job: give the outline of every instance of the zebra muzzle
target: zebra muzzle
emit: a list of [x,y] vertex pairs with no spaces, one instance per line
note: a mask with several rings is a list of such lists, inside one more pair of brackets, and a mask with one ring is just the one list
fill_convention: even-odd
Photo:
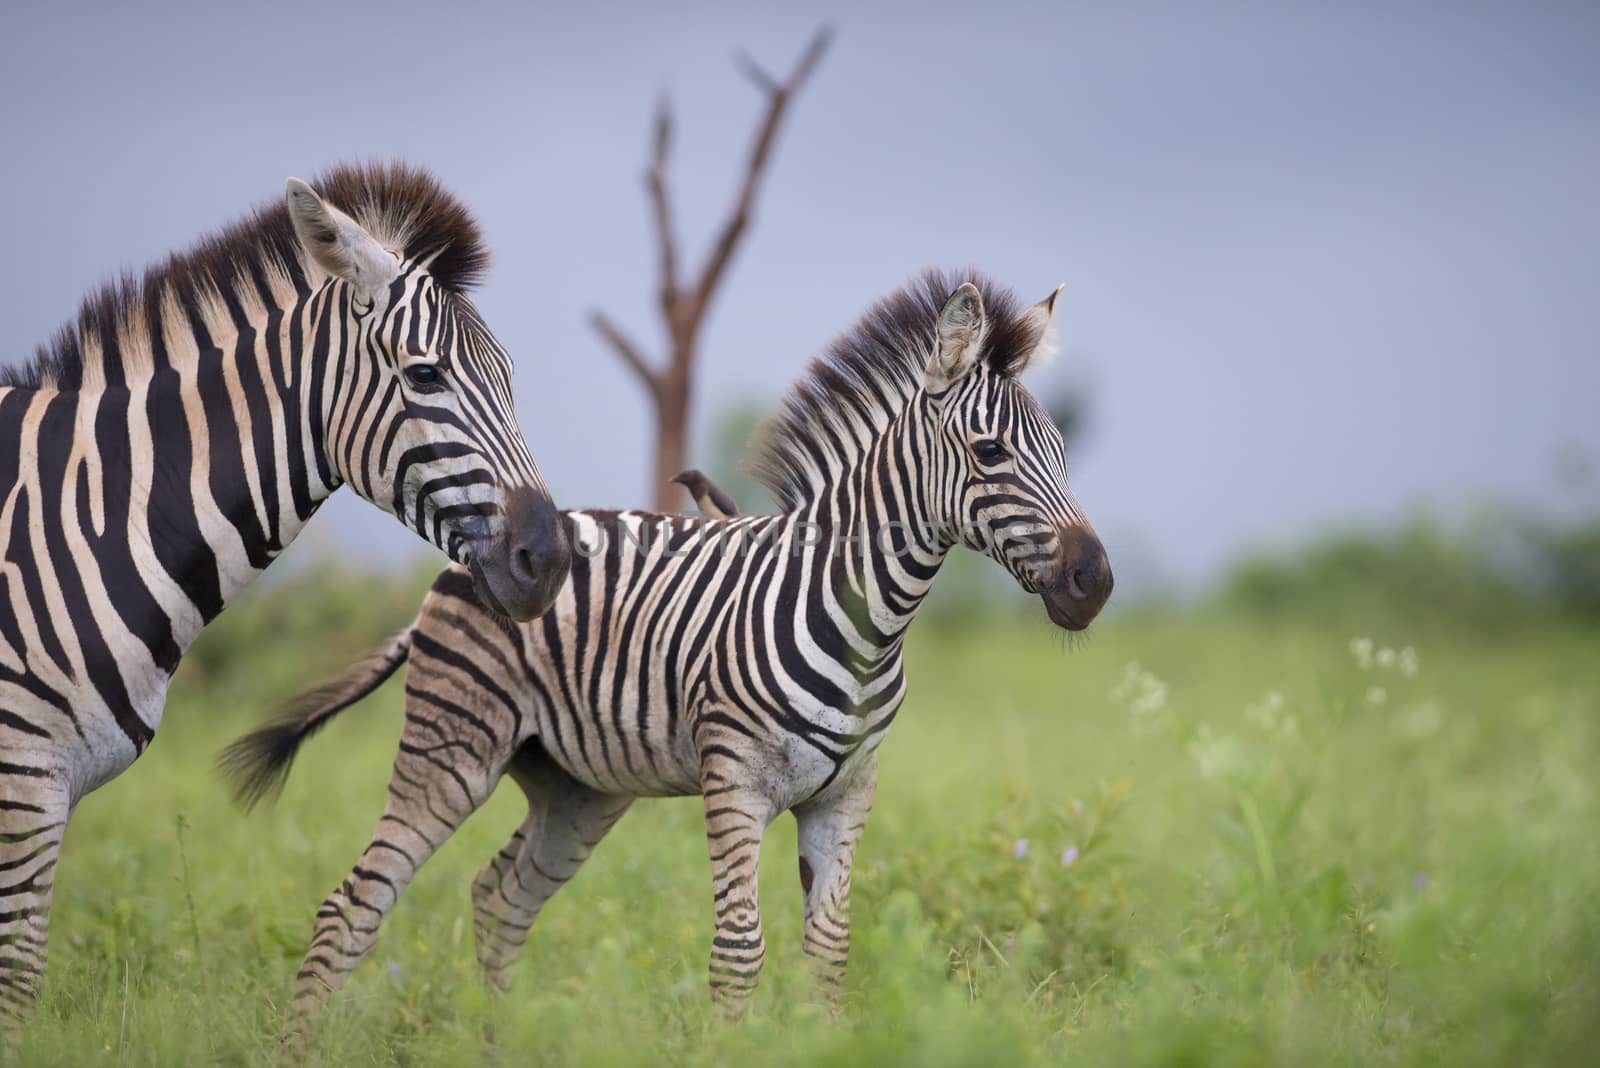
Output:
[[553,604],[570,572],[571,549],[558,512],[549,497],[532,489],[520,488],[509,492],[499,533],[471,547],[468,563],[479,598],[492,611],[515,620],[528,620],[543,614]]
[[1050,581],[1039,582],[1039,592],[1050,619],[1057,625],[1073,631],[1085,629],[1108,603],[1114,584],[1114,578],[1104,546],[1091,529],[1074,525],[1060,531],[1057,565]]

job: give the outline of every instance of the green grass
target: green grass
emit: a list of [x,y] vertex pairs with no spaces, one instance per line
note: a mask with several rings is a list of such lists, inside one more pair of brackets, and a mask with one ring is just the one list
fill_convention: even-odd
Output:
[[[1552,625],[1490,640],[1438,624],[1372,623],[1376,646],[1415,646],[1420,670],[1358,666],[1348,633],[1275,617],[1269,624],[1196,612],[1112,621],[1075,649],[1040,619],[918,626],[909,650],[912,696],[882,749],[878,801],[857,859],[851,972],[846,1016],[833,1024],[811,1004],[799,958],[800,899],[790,818],[769,833],[762,872],[769,961],[749,1020],[725,1026],[709,1005],[704,978],[712,911],[697,801],[642,801],[542,915],[503,1001],[478,987],[473,959],[468,881],[520,819],[520,796],[509,782],[421,873],[387,923],[378,947],[332,1005],[314,1060],[329,1064],[1016,1064],[1545,1064],[1581,1061],[1600,1033],[1600,633]],[[257,598],[226,617],[181,674],[156,745],[129,773],[81,803],[58,874],[50,972],[38,1018],[0,1060],[21,1065],[265,1063],[317,905],[363,849],[380,810],[401,716],[398,686],[347,713],[307,749],[278,807],[244,817],[209,770],[217,749],[294,689],[338,667],[411,610],[417,586],[316,582]]]

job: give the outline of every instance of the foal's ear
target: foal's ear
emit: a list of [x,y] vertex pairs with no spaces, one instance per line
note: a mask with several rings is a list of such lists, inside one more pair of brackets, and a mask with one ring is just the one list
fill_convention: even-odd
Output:
[[935,351],[926,372],[925,385],[931,391],[940,392],[964,375],[977,361],[986,324],[982,298],[977,288],[971,282],[960,285],[946,302],[937,319]]
[[326,202],[305,182],[291,177],[286,182],[286,204],[297,238],[311,260],[331,275],[355,284],[364,293],[370,295],[385,287],[399,275],[400,261],[369,232],[348,215]]
[[1054,306],[1065,285],[1060,285],[1052,293],[1024,313],[1021,319],[1028,330],[1024,336],[1033,339],[1032,346],[1022,357],[1017,368],[1017,374],[1046,364],[1056,355],[1056,329],[1053,313]]

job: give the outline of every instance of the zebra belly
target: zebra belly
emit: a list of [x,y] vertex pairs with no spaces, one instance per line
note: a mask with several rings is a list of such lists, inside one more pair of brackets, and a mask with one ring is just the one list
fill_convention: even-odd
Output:
[[578,781],[600,792],[637,797],[689,796],[699,794],[699,760],[687,730],[666,731],[664,710],[650,709],[641,728],[637,703],[619,709],[565,708],[538,707],[535,711],[539,743],[559,766]]
[[[611,707],[592,707],[586,699],[575,706],[536,700],[531,716],[538,742],[559,766],[581,783],[601,792],[634,797],[687,796],[701,793],[701,759],[696,740],[696,724],[701,707],[671,715],[663,702],[655,701],[642,714],[638,688],[631,685]],[[903,691],[865,720],[840,710],[808,708],[807,721],[825,728],[825,734],[774,729],[763,717],[749,716],[722,697],[710,697],[705,703],[748,723],[748,729],[723,736],[724,743],[738,750],[752,786],[771,799],[778,812],[823,795],[850,779],[871,758],[903,700]],[[562,687],[550,677],[540,676],[545,693],[587,696],[575,678]],[[836,741],[842,736],[854,736],[847,742]]]

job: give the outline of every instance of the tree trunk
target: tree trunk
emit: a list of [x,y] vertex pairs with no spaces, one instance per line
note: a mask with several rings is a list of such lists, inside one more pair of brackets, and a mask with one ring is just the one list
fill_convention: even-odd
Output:
[[669,481],[687,467],[690,389],[687,375],[669,368],[658,382],[655,407],[656,442],[653,484],[651,490],[654,510],[662,512],[683,511],[682,489]]

